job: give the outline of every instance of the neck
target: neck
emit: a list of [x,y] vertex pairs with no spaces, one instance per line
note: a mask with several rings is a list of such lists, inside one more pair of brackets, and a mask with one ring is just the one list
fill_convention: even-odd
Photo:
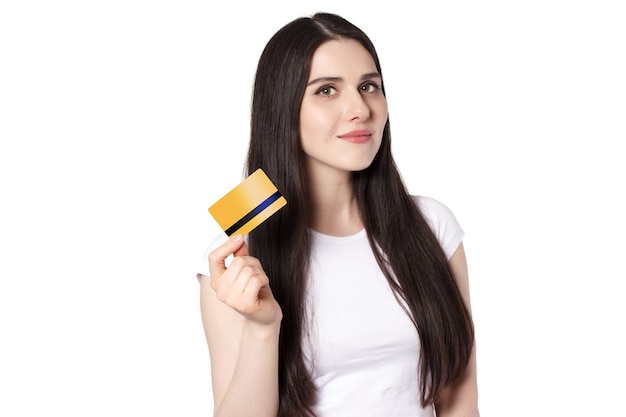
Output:
[[334,236],[349,236],[358,232],[363,229],[363,225],[355,197],[352,190],[351,174],[347,173],[347,175],[323,181],[312,181],[310,189],[310,193],[313,215],[311,228],[318,232]]

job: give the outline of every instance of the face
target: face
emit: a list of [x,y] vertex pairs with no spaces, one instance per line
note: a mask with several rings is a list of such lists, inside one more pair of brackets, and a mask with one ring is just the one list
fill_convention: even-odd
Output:
[[311,68],[300,111],[300,129],[301,145],[306,156],[309,173],[313,175],[322,170],[333,170],[345,173],[365,169],[371,164],[380,147],[383,130],[387,120],[387,102],[381,88],[382,79],[369,52],[356,40],[332,40],[324,43],[316,50],[312,58]]

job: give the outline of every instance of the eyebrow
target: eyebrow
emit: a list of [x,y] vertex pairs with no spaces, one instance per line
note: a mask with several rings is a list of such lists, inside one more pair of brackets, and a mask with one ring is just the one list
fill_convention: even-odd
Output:
[[[307,86],[322,82],[336,82],[341,81],[344,79],[340,77],[333,77],[327,76],[325,77],[320,77],[313,80],[307,83]],[[376,72],[372,72],[370,73],[366,73],[361,76],[361,80],[364,80],[372,78],[378,78],[382,79],[382,77],[380,73]]]

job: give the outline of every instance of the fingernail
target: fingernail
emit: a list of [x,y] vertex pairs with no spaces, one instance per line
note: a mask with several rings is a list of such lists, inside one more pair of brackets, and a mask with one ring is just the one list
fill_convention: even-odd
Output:
[[239,234],[238,234],[231,236],[231,242],[235,243],[239,243],[243,238],[243,236]]

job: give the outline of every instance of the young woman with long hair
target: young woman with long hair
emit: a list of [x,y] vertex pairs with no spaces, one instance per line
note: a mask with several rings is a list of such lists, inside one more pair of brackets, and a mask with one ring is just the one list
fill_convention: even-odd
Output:
[[198,275],[201,283],[201,311],[210,354],[215,416],[276,416],[359,417],[478,416],[475,346],[462,230],[449,208],[432,198],[409,195],[392,156],[390,127],[381,67],[373,43],[359,28],[335,14],[321,13],[289,22],[270,39],[258,62],[253,95],[250,144],[244,175],[262,168],[289,203],[247,236],[220,237],[209,246]]

